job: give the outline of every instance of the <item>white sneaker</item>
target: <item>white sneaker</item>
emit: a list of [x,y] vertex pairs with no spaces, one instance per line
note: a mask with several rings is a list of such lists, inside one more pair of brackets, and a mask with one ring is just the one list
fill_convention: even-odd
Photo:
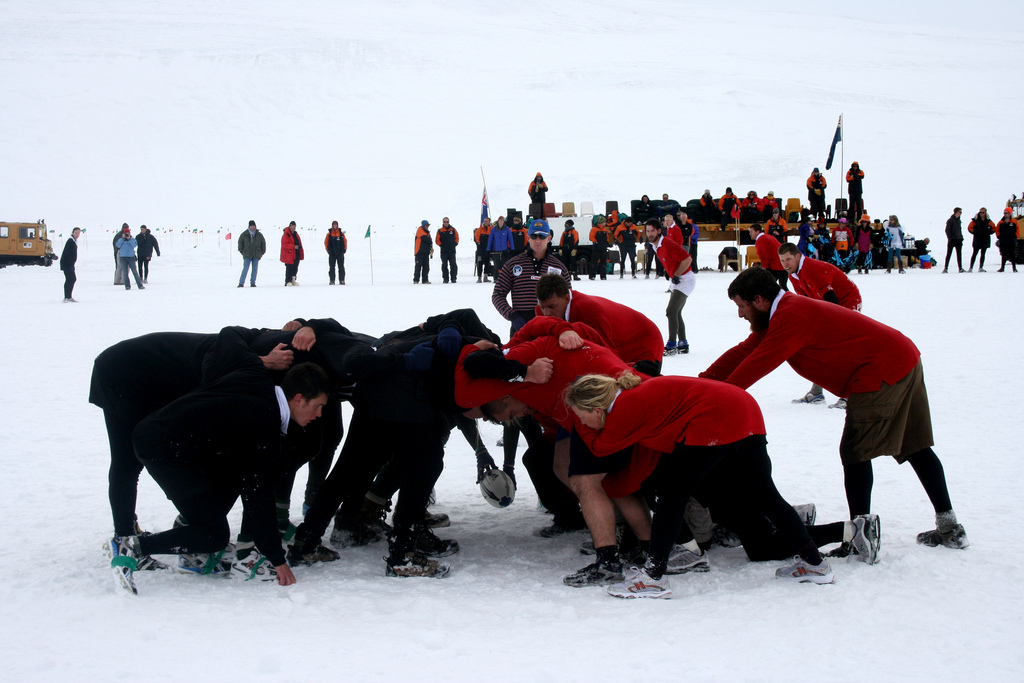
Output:
[[880,544],[880,522],[878,516],[873,514],[856,516],[852,521],[854,532],[851,542],[857,551],[857,559],[869,564],[877,563]]
[[711,568],[704,552],[696,553],[681,544],[675,544],[669,556],[665,572],[667,574],[678,574],[694,572],[708,572]]
[[672,592],[668,580],[664,578],[656,580],[650,577],[644,568],[632,567],[626,573],[624,582],[610,585],[607,590],[609,595],[622,598],[669,598]]
[[823,559],[820,565],[811,565],[798,556],[794,558],[794,564],[776,569],[776,578],[798,582],[810,582],[820,584],[827,584],[833,581],[834,575],[829,563]]
[[839,398],[835,403],[828,406],[831,409],[835,409],[846,410],[847,406],[847,400],[844,398]]
[[822,404],[826,402],[823,394],[816,394],[809,392],[799,399],[794,399],[791,403],[798,404]]
[[255,579],[262,581],[271,581],[277,579],[276,569],[271,565],[265,556],[256,552],[251,552],[245,559],[241,560],[236,559],[231,564],[231,572],[247,581]]

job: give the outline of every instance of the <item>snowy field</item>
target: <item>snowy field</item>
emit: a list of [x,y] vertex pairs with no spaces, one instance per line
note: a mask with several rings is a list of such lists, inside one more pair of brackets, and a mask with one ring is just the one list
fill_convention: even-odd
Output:
[[[710,574],[673,577],[674,600],[619,602],[598,589],[569,589],[560,578],[590,561],[577,552],[582,534],[547,541],[535,534],[547,522],[521,466],[518,499],[508,510],[493,509],[479,495],[472,452],[457,433],[451,440],[435,508],[454,520],[440,535],[460,541],[451,576],[441,581],[384,578],[384,544],[344,551],[340,562],[297,570],[293,588],[163,573],[138,575],[139,597],[117,594],[99,546],[111,531],[105,481],[109,455],[101,411],[86,401],[93,358],[117,340],[162,330],[214,332],[224,325],[277,326],[294,317],[334,317],[354,331],[377,334],[415,324],[430,315],[470,305],[503,337],[508,329],[490,304],[490,288],[470,278],[471,250],[460,248],[460,283],[442,286],[435,258],[430,287],[411,285],[413,233],[420,219],[449,215],[467,243],[478,216],[483,164],[493,207],[525,206],[527,183],[539,169],[552,187],[551,201],[600,201],[667,192],[681,200],[726,187],[798,197],[810,167],[823,165],[839,111],[847,118],[846,165],[827,174],[832,189],[854,158],[863,165],[868,213],[898,213],[908,232],[940,242],[951,206],[999,211],[1019,182],[1022,42],[1005,21],[1009,3],[929,4],[928,15],[873,1],[812,16],[796,5],[595,2],[537,3],[161,3],[40,1],[0,7],[0,76],[9,105],[0,111],[2,220],[48,219],[59,253],[72,225],[88,228],[79,247],[77,305],[63,304],[57,267],[0,269],[0,416],[2,558],[9,574],[0,591],[0,677],[7,681],[180,680],[184,678],[297,681],[472,680],[482,675],[517,681],[672,680],[1020,680],[1024,674],[1024,552],[1014,541],[1024,472],[1017,409],[1024,373],[1019,355],[1024,274],[996,274],[997,254],[990,250],[987,274],[941,275],[938,270],[856,276],[867,314],[903,331],[922,349],[936,438],[955,509],[973,545],[963,552],[917,546],[915,534],[934,527],[932,510],[910,467],[876,460],[873,511],[882,517],[880,564],[836,561],[833,586],[783,585],[772,576],[779,563],[749,563],[740,550],[712,550]],[[751,387],[766,417],[776,482],[790,503],[816,502],[821,522],[847,515],[837,448],[844,415],[824,407],[791,405],[809,384],[785,366]],[[724,293],[731,276],[704,272],[684,312],[692,352],[665,361],[668,373],[697,374],[748,331]],[[109,230],[125,222],[154,226],[162,247],[145,292],[113,287]],[[218,230],[239,232],[250,217],[258,222],[270,246],[255,290],[235,288],[241,263]],[[633,305],[665,328],[663,282],[615,278],[577,288]],[[333,218],[349,231],[348,286],[328,287],[322,236]],[[297,288],[284,288],[277,227],[295,219],[308,249]],[[137,511],[144,528],[166,529],[176,511],[144,474]],[[719,248],[704,243],[699,260],[710,265]],[[374,224],[372,279],[365,229]],[[501,429],[482,426],[491,445]]]

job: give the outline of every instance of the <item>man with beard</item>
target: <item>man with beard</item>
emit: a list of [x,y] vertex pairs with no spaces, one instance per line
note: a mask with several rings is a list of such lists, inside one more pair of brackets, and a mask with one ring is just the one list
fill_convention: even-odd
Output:
[[782,291],[773,276],[763,269],[748,269],[737,276],[728,288],[728,297],[736,304],[739,316],[751,323],[752,334],[713,363],[700,377],[725,381],[745,389],[786,361],[802,376],[847,400],[846,422],[840,446],[850,518],[869,514],[873,478],[871,460],[882,455],[892,455],[899,463],[910,462],[936,511],[936,529],[918,534],[918,544],[965,549],[968,539],[952,508],[941,463],[931,447],[933,443],[930,413],[919,350],[913,342],[896,330],[846,308]]

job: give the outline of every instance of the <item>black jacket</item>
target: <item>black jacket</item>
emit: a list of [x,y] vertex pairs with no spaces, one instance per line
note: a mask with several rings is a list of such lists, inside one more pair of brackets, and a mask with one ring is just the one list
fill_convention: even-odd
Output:
[[61,254],[60,261],[60,268],[62,271],[69,270],[73,271],[77,260],[77,244],[73,237],[69,237]]
[[149,230],[145,233],[140,232],[136,237],[137,245],[137,255],[139,259],[148,259],[152,257],[154,250],[159,257],[160,251],[158,241]]
[[961,218],[951,214],[951,217],[947,220],[945,228],[945,233],[948,241],[953,242],[958,242],[962,243],[964,240],[964,236],[962,230]]

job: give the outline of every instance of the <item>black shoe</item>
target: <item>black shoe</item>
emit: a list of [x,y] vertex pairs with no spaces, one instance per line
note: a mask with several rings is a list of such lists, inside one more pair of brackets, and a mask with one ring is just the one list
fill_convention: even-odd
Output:
[[302,543],[296,542],[290,547],[287,557],[288,563],[293,566],[302,565],[310,565],[320,562],[329,562],[339,560],[341,555],[332,549],[319,544],[307,551]]
[[238,284],[237,288],[242,288],[245,286],[242,284]]
[[252,288],[255,288],[257,286],[254,282],[250,284],[251,289]]
[[824,557],[833,558],[845,558],[853,555],[857,555],[858,553],[852,543],[843,541],[840,546],[824,554]]
[[600,585],[605,585],[623,580],[622,563],[618,561],[609,562],[598,559],[598,561],[568,575],[563,578],[563,584],[572,587],[584,587]]
[[554,523],[549,526],[541,528],[538,533],[541,537],[548,538],[553,538],[568,533],[576,532],[582,530],[583,526],[566,527],[558,523]]
[[415,534],[412,551],[430,557],[436,558],[449,556],[459,552],[460,548],[457,541],[449,539],[442,539],[436,536],[427,526],[422,524],[414,526]]

